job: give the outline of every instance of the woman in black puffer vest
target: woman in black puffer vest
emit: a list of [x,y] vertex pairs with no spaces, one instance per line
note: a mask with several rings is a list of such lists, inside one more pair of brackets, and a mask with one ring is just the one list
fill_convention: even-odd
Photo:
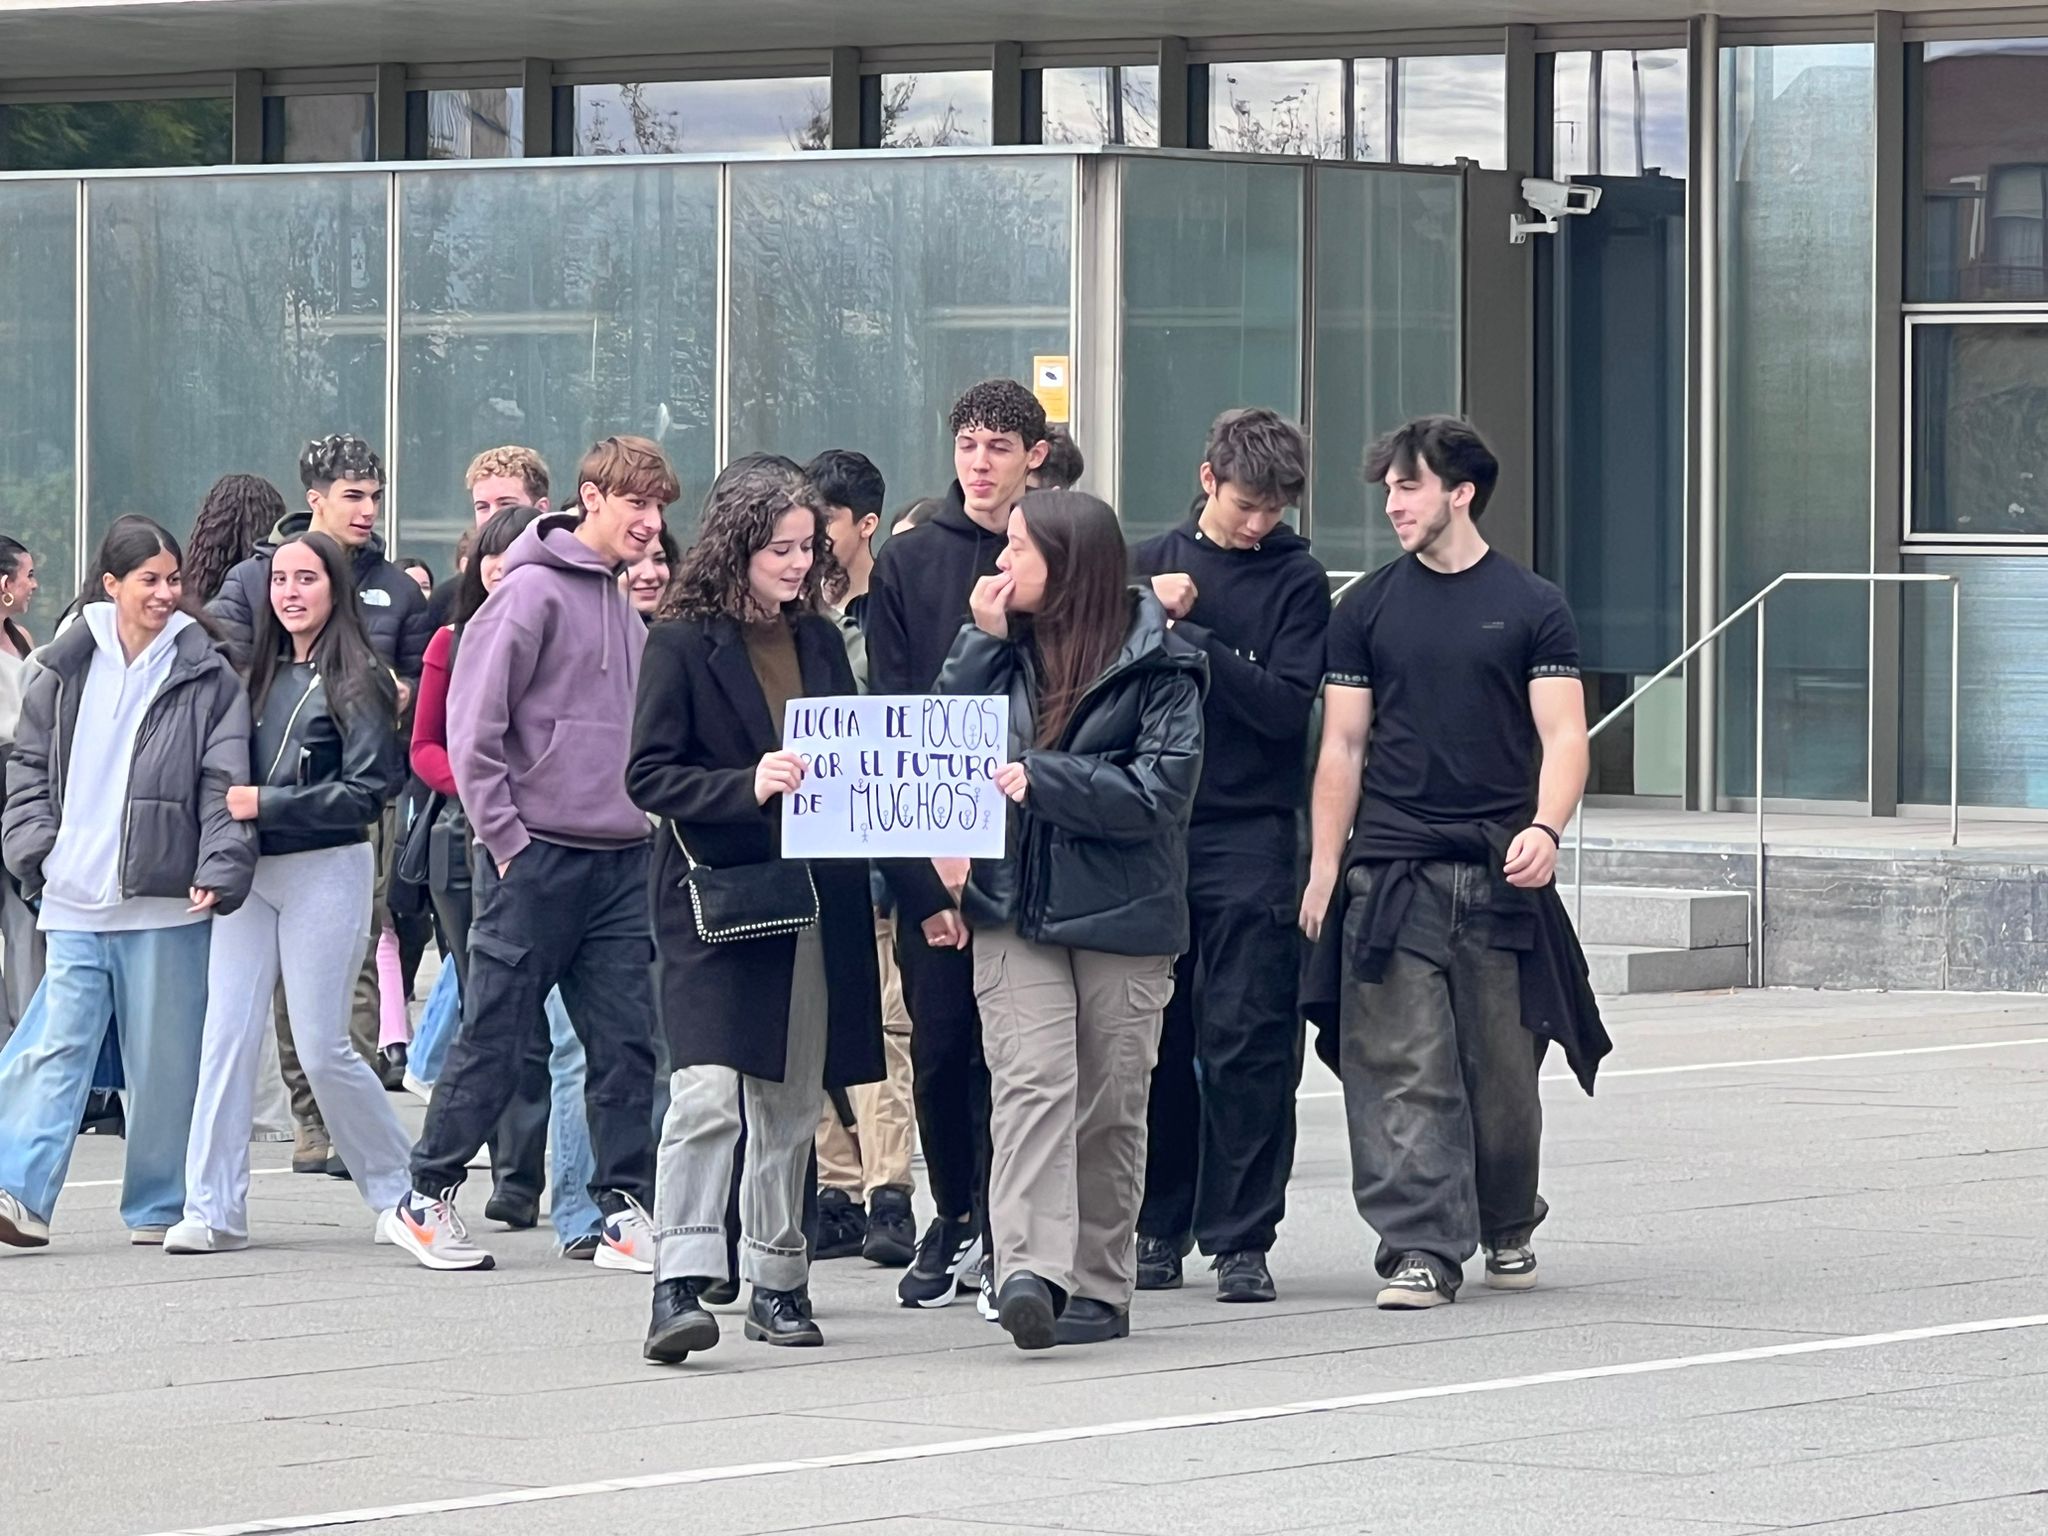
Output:
[[1136,1224],[1143,1182],[1147,1097],[1176,956],[1188,946],[1187,829],[1201,765],[1205,653],[1174,635],[1156,598],[1125,586],[1126,551],[1114,512],[1097,498],[1069,492],[1035,492],[1012,513],[998,575],[978,582],[964,627],[938,680],[940,694],[1008,696],[1010,743],[996,783],[1014,805],[1008,857],[974,863],[961,906],[973,928],[976,987],[992,1087],[990,1206],[999,1318],[1021,1349],[1106,1340],[1127,1335]]

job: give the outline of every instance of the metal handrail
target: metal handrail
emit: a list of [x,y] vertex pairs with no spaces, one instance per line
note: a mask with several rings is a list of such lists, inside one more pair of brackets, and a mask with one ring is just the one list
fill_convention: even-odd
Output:
[[[1764,766],[1765,759],[1766,645],[1765,607],[1767,599],[1781,587],[1795,583],[1855,583],[1870,586],[1944,583],[1951,587],[1949,750],[1950,814],[1950,847],[1959,844],[1959,732],[1960,586],[1956,575],[1931,573],[1833,573],[1799,572],[1781,574],[1709,630],[1589,729],[1589,742],[1635,706],[1647,693],[1747,615],[1756,615],[1755,755],[1756,885],[1753,907],[1750,970],[1752,985],[1762,985],[1764,974],[1766,880]],[[1586,811],[1582,802],[1574,819],[1574,926],[1582,919],[1585,867],[1584,844]]]

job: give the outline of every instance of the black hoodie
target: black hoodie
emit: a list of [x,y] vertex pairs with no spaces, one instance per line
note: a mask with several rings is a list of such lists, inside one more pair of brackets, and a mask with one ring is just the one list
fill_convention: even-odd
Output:
[[[385,558],[382,540],[375,536],[353,551],[353,572],[358,588],[358,605],[376,655],[400,677],[415,685],[421,673],[425,650],[435,631],[425,597],[414,578]],[[280,543],[310,528],[311,511],[298,511],[281,519],[255,553],[229,570],[219,593],[208,605],[208,611],[219,624],[237,667],[247,667],[255,617],[269,602],[270,558]]]
[[1197,599],[1189,615],[1175,625],[1175,634],[1200,646],[1209,656],[1210,680],[1204,704],[1205,755],[1193,819],[1197,825],[1233,817],[1295,814],[1304,802],[1307,732],[1324,665],[1324,641],[1331,610],[1326,573],[1305,539],[1282,524],[1253,549],[1231,551],[1201,534],[1198,509],[1186,523],[1135,547],[1132,568],[1141,577],[1184,572],[1196,583]]

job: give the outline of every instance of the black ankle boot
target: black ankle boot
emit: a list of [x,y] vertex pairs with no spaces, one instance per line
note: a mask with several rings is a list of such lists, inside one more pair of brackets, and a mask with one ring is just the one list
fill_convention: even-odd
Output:
[[1053,1286],[1035,1274],[1025,1271],[1010,1276],[1003,1281],[997,1297],[998,1321],[1019,1349],[1027,1351],[1049,1349],[1056,1343],[1056,1320],[1061,1306]]
[[823,1342],[821,1331],[809,1316],[805,1290],[786,1291],[772,1290],[756,1285],[752,1290],[744,1331],[746,1338],[781,1346],[820,1346]]
[[702,1308],[701,1293],[711,1283],[705,1279],[689,1278],[657,1282],[654,1288],[652,1318],[643,1353],[648,1360],[660,1363],[682,1363],[691,1352],[706,1350],[718,1344],[720,1334],[716,1318]]

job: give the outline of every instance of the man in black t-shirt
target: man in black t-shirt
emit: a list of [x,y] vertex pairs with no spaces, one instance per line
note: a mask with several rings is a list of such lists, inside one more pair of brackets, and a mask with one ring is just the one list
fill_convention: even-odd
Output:
[[1490,549],[1476,528],[1499,467],[1477,432],[1452,417],[1411,421],[1372,448],[1366,475],[1388,486],[1387,513],[1405,552],[1338,605],[1328,630],[1323,738],[1313,794],[1313,852],[1300,923],[1312,939],[1334,926],[1319,955],[1341,959],[1338,1059],[1350,1126],[1356,1205],[1379,1236],[1380,1308],[1429,1308],[1454,1299],[1465,1260],[1483,1245],[1489,1286],[1519,1291],[1536,1280],[1530,1235],[1547,1210],[1537,1192],[1541,1121],[1537,1070],[1545,1045],[1524,1017],[1524,960],[1543,951],[1540,923],[1564,920],[1533,898],[1552,884],[1562,832],[1577,807],[1587,777],[1588,745],[1575,625],[1559,590]]

